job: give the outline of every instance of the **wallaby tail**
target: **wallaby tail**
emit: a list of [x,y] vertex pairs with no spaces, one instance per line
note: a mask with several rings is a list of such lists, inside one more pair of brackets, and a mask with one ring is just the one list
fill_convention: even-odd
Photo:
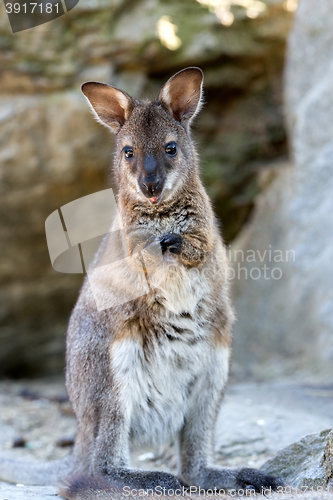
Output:
[[[129,500],[135,497],[142,498],[143,495],[140,496],[139,492],[142,491],[137,489],[133,490],[127,486],[107,479],[101,476],[75,475],[64,480],[59,488],[59,492],[62,497],[67,500]],[[186,500],[185,496],[181,495],[168,495],[163,493],[163,489],[159,494],[155,494],[150,490],[148,489],[145,496],[149,500],[179,500],[182,498]],[[225,499],[218,498],[218,500],[227,500],[226,496]]]
[[96,477],[84,475],[77,475],[69,478],[62,482],[59,489],[60,495],[67,500],[123,500],[124,498],[120,490],[117,486],[113,486],[111,482],[105,478],[100,476]]
[[71,454],[63,458],[63,459],[45,463],[20,461],[10,458],[4,454],[0,454],[0,480],[6,481],[12,483],[20,483],[26,485],[56,485],[67,476],[74,472],[74,459]]

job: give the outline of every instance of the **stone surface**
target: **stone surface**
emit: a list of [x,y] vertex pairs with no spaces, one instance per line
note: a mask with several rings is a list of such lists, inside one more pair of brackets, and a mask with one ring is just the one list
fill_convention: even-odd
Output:
[[[294,166],[279,171],[275,180],[260,199],[252,221],[235,244],[235,248],[241,250],[267,251],[262,261],[258,256],[255,263],[244,262],[248,272],[253,266],[261,267],[266,264],[270,268],[277,267],[281,269],[281,279],[267,279],[263,276],[246,280],[243,276],[235,285],[236,306],[238,321],[235,327],[235,364],[245,376],[269,377],[289,373],[301,373],[318,377],[328,382],[333,379],[333,291],[332,287],[333,271],[333,226],[332,211],[333,167],[332,163],[333,147],[333,95],[331,90],[333,83],[333,33],[327,20],[333,11],[330,0],[320,2],[315,10],[311,1],[303,0],[297,12],[294,29],[290,40],[286,80],[287,114],[292,140]],[[277,262],[270,258],[269,250],[281,252],[284,262]],[[290,256],[287,263],[286,255],[288,251]]]
[[323,458],[321,464],[325,469],[325,476],[324,480],[327,484],[328,482],[332,483],[333,481],[333,431],[330,431],[330,432],[327,437],[324,453]]
[[[64,336],[69,315],[76,298],[82,276],[58,274],[51,269],[44,234],[44,221],[51,212],[69,201],[110,186],[108,170],[112,155],[112,141],[106,131],[94,122],[79,89],[84,80],[98,80],[111,83],[139,97],[155,95],[166,79],[181,68],[191,65],[201,65],[205,72],[206,105],[196,123],[194,133],[199,143],[204,181],[223,224],[227,240],[233,238],[248,216],[258,189],[258,168],[273,157],[286,155],[286,140],[281,110],[282,94],[281,79],[286,38],[292,17],[284,1],[254,2],[258,8],[251,11],[240,2],[230,2],[234,21],[224,12],[224,26],[217,15],[222,15],[211,2],[146,0],[135,2],[94,0],[81,3],[66,15],[44,25],[12,35],[3,2],[0,6],[0,144],[0,261],[0,375],[19,376],[61,372],[64,362]],[[179,49],[171,50],[174,41]]]
[[58,93],[37,95],[27,97],[17,96],[0,99],[1,118],[0,123],[1,166],[0,181],[0,284],[0,340],[1,350],[0,375],[26,370],[32,375],[39,371],[58,372],[62,370],[64,359],[64,343],[65,325],[78,292],[81,276],[60,274],[53,270],[51,266],[45,239],[45,219],[56,209],[71,200],[101,189],[107,181],[105,173],[110,161],[109,138],[92,119],[83,98],[78,92],[70,91]]
[[331,442],[333,432],[329,429],[319,433],[310,435],[280,451],[277,455],[265,463],[261,468],[263,472],[283,478],[288,484],[301,489],[306,487],[313,488],[319,492],[318,488],[327,488],[328,485],[333,486],[333,482],[332,469],[328,474],[326,464],[333,459],[330,451],[324,458],[325,450],[329,448],[328,444]]

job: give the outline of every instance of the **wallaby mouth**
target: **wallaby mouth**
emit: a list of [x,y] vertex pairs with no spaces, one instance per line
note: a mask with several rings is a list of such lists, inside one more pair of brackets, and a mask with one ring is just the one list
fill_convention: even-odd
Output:
[[139,186],[142,193],[149,201],[152,204],[156,204],[160,202],[162,198],[163,187],[164,183],[164,179],[155,175],[148,175],[143,179],[139,181]]
[[141,195],[143,195],[145,199],[150,203],[148,204],[156,205],[160,203],[164,199],[165,195],[163,188],[162,191],[161,189],[155,190],[148,192],[145,190],[141,188],[141,185],[140,188],[137,192],[139,193],[141,190]]
[[160,192],[149,192],[151,193],[142,192],[144,190],[141,190],[142,194],[144,195],[147,200],[148,198],[149,203],[153,204],[154,205],[160,203],[164,197],[163,190],[162,191],[158,190]]

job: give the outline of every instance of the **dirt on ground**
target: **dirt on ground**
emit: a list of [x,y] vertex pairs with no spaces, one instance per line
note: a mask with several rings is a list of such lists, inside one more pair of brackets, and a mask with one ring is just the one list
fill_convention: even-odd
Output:
[[[333,427],[333,387],[315,384],[302,384],[298,381],[285,380],[277,382],[231,384],[228,389],[218,419],[216,431],[216,463],[222,466],[232,466],[259,467],[279,450],[309,434]],[[70,452],[76,432],[76,421],[67,397],[63,379],[45,379],[30,381],[0,381],[0,449],[5,450],[15,459],[47,461],[61,458]],[[171,442],[170,445],[157,448],[149,448],[133,451],[132,465],[144,469],[156,469],[177,473],[177,461],[175,447]],[[29,500],[33,498],[39,500],[47,500],[57,494],[55,488],[15,486],[9,486],[5,483],[0,483],[0,500]]]

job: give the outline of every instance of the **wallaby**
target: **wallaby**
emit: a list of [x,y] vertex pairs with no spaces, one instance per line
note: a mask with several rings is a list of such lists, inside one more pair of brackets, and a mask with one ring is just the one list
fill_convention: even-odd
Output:
[[[276,488],[283,483],[254,469],[222,469],[213,465],[215,423],[227,380],[231,345],[231,327],[234,317],[229,297],[228,261],[211,204],[200,180],[197,155],[190,133],[190,123],[200,108],[203,76],[199,67],[183,69],[168,80],[155,101],[143,102],[114,87],[98,82],[85,82],[81,88],[98,120],[116,134],[114,175],[118,190],[118,214],[111,231],[104,239],[93,263],[95,267],[108,258],[118,263],[103,274],[103,293],[114,299],[114,306],[98,311],[88,277],[84,283],[69,323],[67,339],[67,391],[78,421],[78,429],[73,452],[65,460],[44,464],[19,465],[6,459],[0,459],[0,477],[4,480],[29,484],[55,484],[74,473],[61,492],[67,498],[114,498],[112,486],[148,489],[159,487],[176,490],[181,484],[199,486],[205,489],[249,489]],[[135,470],[130,467],[130,443],[137,445],[168,442],[175,439],[179,447],[179,479],[166,472]],[[151,244],[161,249],[162,260],[157,271],[157,284],[141,297],[125,302],[130,286],[140,286],[142,263],[136,250]],[[130,256],[138,256],[130,263],[122,258],[124,244],[123,231]]]

